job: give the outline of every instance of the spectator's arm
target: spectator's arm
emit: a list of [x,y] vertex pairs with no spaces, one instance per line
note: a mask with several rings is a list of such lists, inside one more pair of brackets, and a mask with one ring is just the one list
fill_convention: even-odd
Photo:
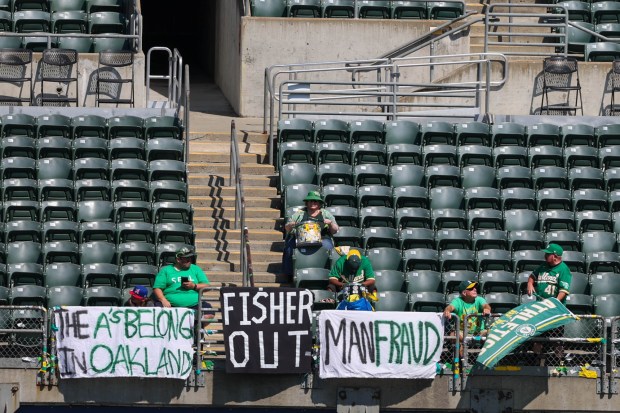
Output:
[[527,285],[527,291],[528,295],[532,295],[535,291],[534,284],[535,283],[535,279],[534,274],[530,274]]
[[163,307],[171,307],[171,305],[170,303],[165,297],[162,290],[158,288],[154,288],[153,291],[153,293],[157,299],[157,300],[161,302]]
[[451,318],[451,314],[455,311],[455,307],[450,304],[451,305],[446,306],[446,307],[444,310],[443,314],[445,318],[449,319]]
[[369,287],[374,286],[375,282],[375,279],[373,278],[368,278],[361,284],[364,286],[368,288]]
[[491,313],[491,307],[488,303],[484,303],[486,304],[483,304],[483,312],[482,310],[483,315],[487,315]]
[[557,298],[559,301],[563,301],[567,296],[568,295],[565,290],[560,290],[560,292],[558,294]]
[[345,284],[338,279],[339,278],[330,277],[329,280],[329,284],[336,286],[339,291],[344,285]]

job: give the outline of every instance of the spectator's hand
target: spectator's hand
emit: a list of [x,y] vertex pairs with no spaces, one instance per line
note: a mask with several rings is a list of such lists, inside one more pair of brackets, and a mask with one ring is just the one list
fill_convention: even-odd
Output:
[[168,300],[164,298],[160,301],[163,307],[168,308],[172,307],[171,304]]
[[451,318],[451,312],[447,309],[445,309],[443,313],[444,318],[449,319]]
[[182,282],[182,287],[187,290],[192,290],[194,287],[195,285],[192,281]]
[[527,291],[528,295],[530,295],[531,296],[534,292],[534,286],[529,284],[529,282],[527,286]]
[[483,311],[483,315],[489,315],[491,312],[492,311],[488,308],[484,308]]
[[328,219],[324,219],[324,223],[326,226],[330,226],[332,224],[332,220]]

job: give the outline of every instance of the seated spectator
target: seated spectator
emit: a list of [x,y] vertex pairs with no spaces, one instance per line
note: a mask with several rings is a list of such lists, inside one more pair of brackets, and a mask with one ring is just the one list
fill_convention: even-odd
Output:
[[282,276],[289,280],[293,280],[293,253],[295,248],[299,247],[298,242],[298,236],[302,236],[304,242],[320,247],[321,245],[326,249],[331,251],[334,247],[332,235],[338,232],[339,228],[333,215],[328,211],[323,208],[323,200],[318,191],[310,191],[304,199],[306,206],[298,211],[286,222],[285,227],[286,236],[284,250],[282,260]]
[[154,307],[153,301],[149,298],[148,293],[148,289],[144,286],[138,285],[133,287],[129,293],[130,297],[124,304],[124,306],[129,307]]
[[187,247],[183,247],[176,251],[175,258],[175,263],[162,267],[155,279],[153,293],[159,302],[155,305],[166,307],[184,307],[198,310],[198,306],[201,302],[203,312],[208,311],[204,318],[213,318],[212,307],[207,301],[200,301],[199,290],[209,286],[209,280],[200,267],[192,263],[192,260],[196,255],[195,251]]
[[371,293],[375,290],[374,286],[375,282],[375,274],[371,263],[369,259],[361,254],[358,249],[350,249],[346,256],[342,255],[336,262],[329,273],[329,282],[328,289],[335,292],[339,292],[345,284],[352,282],[360,283]]

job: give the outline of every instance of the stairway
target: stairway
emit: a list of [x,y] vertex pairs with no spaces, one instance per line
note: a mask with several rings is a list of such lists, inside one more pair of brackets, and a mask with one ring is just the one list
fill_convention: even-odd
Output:
[[[239,263],[241,228],[234,229],[235,207],[235,187],[229,186],[230,156],[230,135],[221,133],[206,133],[204,134],[192,134],[190,139],[189,178],[189,202],[194,206],[194,227],[198,257],[198,264],[206,273],[213,286],[234,285],[241,286],[243,281]],[[267,134],[237,132],[246,207],[246,226],[248,227],[254,273],[254,280],[257,286],[280,286],[275,277],[279,271],[283,244],[282,240],[280,210],[280,199],[276,188],[277,177],[272,166],[266,163]]]

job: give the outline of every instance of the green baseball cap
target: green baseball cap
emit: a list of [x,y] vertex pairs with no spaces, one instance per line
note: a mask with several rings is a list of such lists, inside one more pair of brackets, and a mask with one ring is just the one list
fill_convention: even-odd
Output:
[[321,197],[319,192],[317,191],[310,191],[308,193],[304,199],[304,202],[313,201],[323,202],[323,200]]
[[547,248],[541,251],[547,254],[554,254],[558,256],[562,256],[563,252],[563,251],[562,247],[556,244],[552,243],[548,244]]

